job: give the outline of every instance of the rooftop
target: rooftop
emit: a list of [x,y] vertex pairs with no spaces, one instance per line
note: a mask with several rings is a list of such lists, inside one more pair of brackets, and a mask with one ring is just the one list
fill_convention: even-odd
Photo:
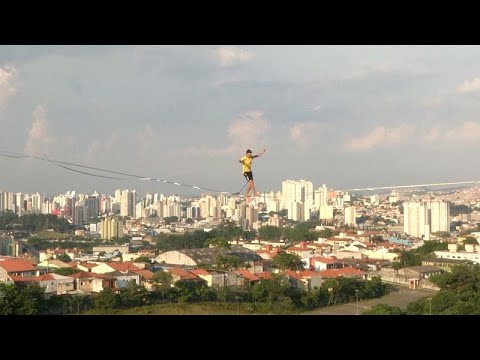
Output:
[[261,261],[262,259],[257,253],[242,246],[236,245],[232,245],[230,249],[207,248],[187,249],[175,250],[189,257],[198,264],[210,264],[215,262],[218,254],[233,256],[237,256],[244,261]]

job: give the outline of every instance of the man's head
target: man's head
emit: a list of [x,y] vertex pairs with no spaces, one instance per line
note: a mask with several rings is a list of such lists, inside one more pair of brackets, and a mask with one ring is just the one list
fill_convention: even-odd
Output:
[[252,152],[249,148],[247,151],[246,149],[246,156],[251,157],[252,156]]

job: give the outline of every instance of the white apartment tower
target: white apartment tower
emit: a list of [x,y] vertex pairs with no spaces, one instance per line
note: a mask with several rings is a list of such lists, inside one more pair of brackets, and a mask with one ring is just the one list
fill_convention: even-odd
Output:
[[321,188],[320,186],[315,192],[315,204],[319,209],[321,206],[325,206],[328,205],[328,189],[326,185],[327,184],[323,184]]
[[345,224],[349,226],[355,226],[356,224],[356,208],[352,206],[350,207],[346,207],[345,210]]
[[450,232],[450,202],[441,200],[439,201],[413,202],[404,202],[404,233],[420,238],[430,239],[430,234],[439,231]]
[[426,203],[422,202],[406,202],[403,204],[404,210],[404,232],[409,235],[419,238],[430,235],[429,217],[428,210]]
[[[123,216],[128,216],[133,218],[135,217],[136,195],[136,191],[134,190],[123,190],[122,192],[121,190],[120,201],[120,215]],[[117,192],[116,190],[115,196],[117,196]]]
[[42,209],[43,200],[43,196],[39,193],[37,192],[31,196],[32,207],[31,208],[32,213],[37,213],[37,214],[41,213]]
[[447,201],[431,201],[426,203],[430,211],[430,229],[432,233],[440,231],[450,232],[450,203]]
[[24,196],[23,193],[16,193],[15,196],[15,211],[18,216],[21,216],[25,214]]

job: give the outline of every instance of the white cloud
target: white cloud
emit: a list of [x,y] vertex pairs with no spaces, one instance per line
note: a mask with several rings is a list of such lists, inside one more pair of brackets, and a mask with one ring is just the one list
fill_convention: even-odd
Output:
[[480,141],[480,123],[470,121],[466,121],[462,125],[445,131],[442,138],[446,141],[459,141],[463,142],[476,141],[476,142]]
[[4,108],[8,99],[17,92],[17,90],[14,85],[14,82],[16,78],[17,73],[16,69],[12,66],[5,66],[4,68],[0,67],[0,111]]
[[430,130],[427,134],[422,136],[421,139],[422,141],[427,143],[430,144],[437,142],[442,135],[441,130],[439,127],[434,127],[430,129]]
[[471,92],[475,92],[479,90],[480,90],[480,78],[474,78],[474,79],[469,81],[469,80],[464,81],[461,85],[458,86],[458,91],[462,93]]
[[136,141],[139,147],[140,152],[142,157],[145,157],[152,154],[157,150],[159,145],[158,138],[155,137],[154,130],[148,122],[146,125],[139,129],[136,135]]
[[305,149],[309,147],[309,146],[318,134],[318,130],[320,129],[321,125],[315,122],[296,122],[289,130],[291,140],[298,146]]
[[116,146],[118,145],[119,141],[119,137],[116,132],[112,132],[109,136],[101,140],[95,139],[90,145],[85,156],[85,160],[88,162],[91,162],[97,159],[99,155],[107,154],[111,154]]
[[214,50],[215,55],[221,67],[229,67],[250,61],[257,55],[253,51],[232,46],[222,46]]
[[345,77],[347,79],[358,79],[367,77],[374,74],[379,74],[392,72],[395,70],[392,65],[388,64],[374,64],[372,65],[364,66],[357,70],[355,70],[350,74]]
[[252,149],[255,152],[262,150],[259,148],[264,146],[264,138],[270,129],[270,122],[263,116],[263,112],[256,110],[247,112],[232,120],[227,131],[228,140],[230,144],[226,147],[222,148],[211,148],[205,145],[187,148],[186,152],[188,155],[199,154],[205,154],[216,157],[221,156],[232,155],[243,152],[248,148]]
[[382,146],[388,146],[400,144],[407,140],[412,133],[414,128],[412,125],[402,124],[401,126],[394,128],[377,127],[365,135],[351,139],[345,146],[346,149],[357,152],[362,151],[367,151]]
[[53,143],[53,138],[48,136],[48,122],[46,116],[46,111],[43,105],[38,105],[35,109],[33,113],[33,120],[32,125],[29,131],[26,143],[25,142],[24,153],[28,155],[45,155],[49,153],[49,144]]

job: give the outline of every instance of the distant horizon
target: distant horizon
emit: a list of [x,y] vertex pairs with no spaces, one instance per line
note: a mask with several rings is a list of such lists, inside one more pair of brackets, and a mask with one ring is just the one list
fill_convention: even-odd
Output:
[[[16,193],[30,194],[40,193],[46,198],[50,198],[70,192],[74,191],[78,194],[91,195],[96,191],[100,195],[109,195],[114,196],[116,190],[134,190],[144,198],[147,193],[156,194],[161,194],[166,197],[173,196],[178,196],[184,198],[192,197],[193,198],[197,198],[204,194],[209,194],[213,196],[218,196],[221,192],[201,191],[195,194],[191,193],[178,193],[152,190],[143,192],[132,186],[128,187],[116,187],[109,191],[100,191],[96,190],[90,191],[84,191],[72,188],[62,192],[50,193],[39,191],[27,192],[21,191],[17,191],[0,187],[0,192],[4,191]],[[476,183],[476,184],[452,185],[439,189],[435,187],[415,187],[403,189],[399,189],[394,187],[390,189],[382,189],[373,191],[369,190],[355,191],[346,190],[351,195],[368,197],[370,195],[383,195],[391,193],[394,189],[400,192],[433,192],[450,191],[469,188],[480,187],[480,184]],[[263,191],[260,193],[281,192],[281,183],[280,185],[280,189]],[[342,191],[326,184],[329,190],[338,191]],[[324,184],[317,185],[313,184],[314,191],[315,191]],[[281,181],[292,180],[300,180],[311,181],[307,179],[284,179]],[[233,193],[228,193],[227,196],[233,196]],[[179,189],[176,185],[174,188]]]

